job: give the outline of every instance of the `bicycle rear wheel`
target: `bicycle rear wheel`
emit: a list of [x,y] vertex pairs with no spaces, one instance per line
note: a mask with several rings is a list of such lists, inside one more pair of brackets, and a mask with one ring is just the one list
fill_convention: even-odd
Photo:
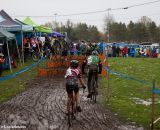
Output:
[[96,84],[95,77],[93,75],[91,82],[91,101],[92,99],[95,104],[97,100],[96,88]]
[[93,86],[94,91],[93,98],[94,103],[98,102],[97,101],[97,94],[96,90],[97,92],[96,87],[97,87],[96,84],[96,80],[94,83],[94,88]]
[[34,52],[32,55],[32,57],[33,61],[37,62],[38,61],[40,57],[39,54],[38,54]]

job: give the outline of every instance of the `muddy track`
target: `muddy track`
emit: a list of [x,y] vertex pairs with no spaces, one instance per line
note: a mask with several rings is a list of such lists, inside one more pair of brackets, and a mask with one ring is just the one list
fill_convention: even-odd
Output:
[[[2,127],[19,126],[24,126],[27,128],[21,128],[21,130],[143,130],[142,126],[139,128],[134,126],[126,125],[120,122],[113,114],[106,110],[101,106],[99,102],[95,104],[86,98],[87,92],[83,93],[80,89],[81,97],[81,104],[83,112],[79,113],[76,118],[73,122],[73,126],[70,128],[68,127],[66,115],[66,102],[67,97],[64,86],[64,79],[59,77],[53,77],[49,79],[40,77],[34,80],[30,83],[27,84],[27,89],[23,93],[19,94],[13,98],[9,101],[0,105],[0,130],[7,130]],[[18,128],[14,128],[10,130],[19,130]],[[11,129],[6,129],[9,130]]]

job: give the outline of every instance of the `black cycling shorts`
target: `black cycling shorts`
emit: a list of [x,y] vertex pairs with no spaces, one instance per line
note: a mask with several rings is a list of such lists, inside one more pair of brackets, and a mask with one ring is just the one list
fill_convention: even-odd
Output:
[[74,93],[76,93],[80,90],[79,89],[78,85],[72,86],[74,85],[67,85],[66,83],[66,88],[67,94],[71,94],[74,90]]

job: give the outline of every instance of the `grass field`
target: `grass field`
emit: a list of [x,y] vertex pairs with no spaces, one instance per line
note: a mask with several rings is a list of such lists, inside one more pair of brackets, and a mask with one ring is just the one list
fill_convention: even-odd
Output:
[[[146,84],[139,82],[135,80],[125,78],[114,74],[110,74],[110,81],[109,79],[110,85],[110,95],[109,102],[106,101],[106,96],[104,99],[105,106],[115,113],[118,117],[121,117],[124,121],[127,120],[133,123],[133,124],[142,125],[146,128],[149,129],[149,125],[151,121],[151,109],[152,86],[152,82],[154,78],[156,82],[156,87],[160,89],[160,59],[142,58],[110,58],[108,62],[111,70],[124,75],[133,77],[136,79],[148,82],[150,82],[150,84]],[[157,118],[160,117],[160,97],[158,94],[156,97],[157,106],[156,104],[156,114],[155,114]],[[107,91],[107,78],[104,78],[105,91]],[[160,125],[156,126],[160,128]],[[160,124],[160,121],[159,122],[156,124]]]
[[[18,93],[24,91],[25,87],[25,84],[31,80],[35,77],[37,76],[37,69],[38,69],[37,67],[33,67],[33,68],[25,72],[20,74],[21,75],[16,76],[13,78],[7,80],[1,81],[0,82],[0,103],[1,103],[8,100],[9,99]],[[33,64],[34,62],[30,60],[30,61],[27,62],[21,65],[20,64],[16,65],[18,66],[17,68],[13,68],[12,71],[13,71],[11,74],[10,70],[4,70],[2,74],[2,78],[3,77],[14,74],[15,73]],[[41,63],[41,65],[39,66],[41,66],[45,63]]]

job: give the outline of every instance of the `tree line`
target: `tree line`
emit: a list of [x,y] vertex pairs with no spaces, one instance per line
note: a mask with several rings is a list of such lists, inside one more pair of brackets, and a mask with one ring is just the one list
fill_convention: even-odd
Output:
[[111,17],[106,17],[105,21],[104,22],[104,31],[103,33],[99,31],[97,27],[92,25],[88,25],[85,23],[79,23],[75,24],[69,20],[65,23],[67,24],[57,23],[54,22],[52,23],[49,22],[45,24],[45,26],[54,28],[56,31],[61,32],[67,32],[68,37],[73,41],[77,41],[82,40],[94,42],[102,41],[102,40],[107,42],[109,37],[109,42],[135,42],[139,43],[144,42],[153,42],[155,43],[160,42],[160,26],[157,26],[156,23],[149,18],[145,16],[141,17],[137,22],[130,21],[129,24],[126,24],[121,22],[117,22]]

